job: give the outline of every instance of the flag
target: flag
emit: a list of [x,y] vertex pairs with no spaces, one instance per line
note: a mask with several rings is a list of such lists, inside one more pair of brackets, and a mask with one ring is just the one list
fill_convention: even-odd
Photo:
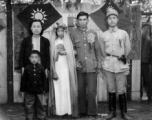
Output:
[[21,12],[17,15],[17,17],[19,20],[28,31],[29,27],[29,24],[31,20],[35,19],[39,19],[41,20],[43,24],[44,30],[51,26],[51,25],[59,19],[61,18],[61,16],[55,8],[49,3],[50,4],[32,4],[27,7]]
[[130,19],[126,17],[126,15],[112,2],[106,2],[108,3],[104,3],[106,4],[104,5],[98,10],[93,13],[90,14],[91,19],[96,23],[96,24],[103,32],[107,30],[108,29],[108,25],[106,20],[106,16],[107,8],[110,7],[111,7],[118,11],[119,15],[119,19],[118,26],[121,30],[122,29],[126,30],[131,27],[132,24]]

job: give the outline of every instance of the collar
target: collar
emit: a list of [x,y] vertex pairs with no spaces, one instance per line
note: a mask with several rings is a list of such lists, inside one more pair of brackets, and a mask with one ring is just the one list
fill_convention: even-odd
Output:
[[32,38],[37,39],[38,39],[42,36],[39,35],[35,36],[36,35],[32,35]]
[[85,29],[81,29],[79,26],[79,30],[83,32],[84,33],[86,33],[88,31],[88,27]]
[[117,26],[113,28],[109,27],[109,31],[111,32],[115,32],[119,29],[118,28]]
[[[28,37],[30,38],[30,42],[32,45],[32,36]],[[40,42],[43,36],[41,36],[40,37],[39,36]]]
[[33,63],[30,64],[34,67],[35,65],[37,67],[39,64],[37,63],[34,65]]
[[56,40],[63,40],[64,39],[64,35],[62,38],[59,37],[58,36]]

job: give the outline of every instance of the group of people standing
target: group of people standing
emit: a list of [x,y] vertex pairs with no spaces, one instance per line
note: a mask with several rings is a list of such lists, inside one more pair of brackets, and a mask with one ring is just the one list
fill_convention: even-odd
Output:
[[[25,93],[25,100],[26,120],[33,120],[34,116],[40,120],[45,120],[46,110],[44,104],[44,93],[48,92],[50,88],[48,80],[53,80],[54,93],[55,105],[55,114],[59,116],[67,115],[71,115],[74,117],[81,117],[88,116],[92,117],[92,119],[96,117],[98,113],[97,92],[97,74],[102,70],[106,76],[108,84],[109,98],[109,108],[110,112],[106,120],[111,120],[116,117],[116,91],[118,95],[120,103],[121,115],[124,120],[132,120],[127,114],[126,95],[125,96],[126,88],[126,76],[129,72],[129,65],[127,61],[127,56],[130,51],[130,41],[127,32],[118,28],[117,25],[119,18],[118,12],[112,8],[107,9],[106,19],[110,29],[103,33],[101,40],[98,40],[97,33],[91,29],[87,27],[89,20],[89,14],[85,12],[81,12],[77,14],[78,27],[70,31],[69,32],[64,24],[58,23],[52,32],[49,40],[41,36],[43,32],[43,27],[40,20],[33,20],[30,25],[30,30],[31,36],[24,38],[21,48],[20,63],[22,70],[21,91]],[[105,59],[101,62],[101,56]],[[50,74],[48,74],[50,70]]]

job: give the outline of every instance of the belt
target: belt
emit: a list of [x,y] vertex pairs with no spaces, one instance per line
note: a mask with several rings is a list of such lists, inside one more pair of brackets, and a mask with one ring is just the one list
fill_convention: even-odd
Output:
[[107,56],[110,56],[117,57],[118,60],[123,62],[125,65],[127,63],[127,59],[126,59],[125,55],[123,55],[120,57],[115,55],[107,54]]
[[116,58],[120,57],[115,55],[110,54],[107,53],[107,56],[118,57]]

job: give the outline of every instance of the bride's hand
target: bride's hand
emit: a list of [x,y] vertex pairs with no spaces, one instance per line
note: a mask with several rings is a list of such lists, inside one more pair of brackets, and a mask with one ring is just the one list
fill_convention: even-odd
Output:
[[59,54],[62,55],[66,55],[66,51],[60,51]]

